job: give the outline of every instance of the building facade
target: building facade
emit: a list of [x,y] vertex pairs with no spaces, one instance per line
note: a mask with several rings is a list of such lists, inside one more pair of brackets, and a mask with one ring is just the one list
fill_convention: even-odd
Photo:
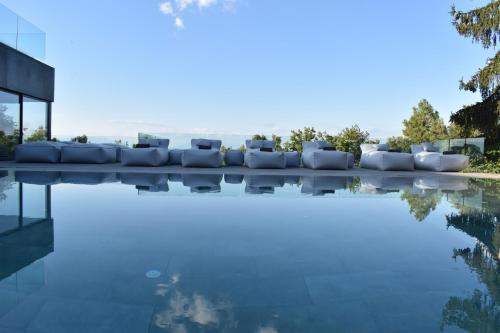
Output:
[[17,144],[33,141],[47,140],[51,138],[51,110],[54,99],[54,82],[55,72],[54,68],[44,63],[45,53],[45,33],[33,25],[17,15],[0,3],[0,160],[8,160],[13,158],[14,149]]

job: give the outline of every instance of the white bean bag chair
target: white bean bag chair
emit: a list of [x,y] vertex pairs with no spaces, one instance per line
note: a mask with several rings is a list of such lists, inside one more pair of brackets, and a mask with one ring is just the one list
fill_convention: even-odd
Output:
[[438,151],[439,150],[430,143],[424,143],[419,145],[412,145],[411,149],[414,156],[415,164],[415,169],[427,170],[441,172],[456,172],[461,171],[469,165],[469,156],[458,154],[444,155]]
[[325,141],[305,141],[302,143],[303,147],[302,161],[304,166],[311,169],[338,170],[345,170],[353,166],[354,162],[353,156],[351,156],[346,152],[325,149],[335,149],[335,146]]
[[362,153],[360,163],[361,168],[375,169],[385,171],[414,171],[414,158],[412,154],[405,153],[391,152],[388,151],[388,145],[384,144],[362,144],[361,147]]
[[124,166],[144,166],[155,167],[164,165],[168,163],[169,159],[169,152],[168,148],[160,147],[151,147],[149,148],[142,148],[126,149],[122,149],[121,154],[121,164]]

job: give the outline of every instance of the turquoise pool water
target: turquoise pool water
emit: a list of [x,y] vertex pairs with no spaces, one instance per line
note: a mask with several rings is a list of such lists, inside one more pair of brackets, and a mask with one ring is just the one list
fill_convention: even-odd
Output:
[[166,174],[130,174],[1,172],[0,177],[0,332],[243,332],[264,333],[287,332],[500,332],[500,270],[498,265],[500,246],[500,183],[496,181],[446,177],[305,177]]

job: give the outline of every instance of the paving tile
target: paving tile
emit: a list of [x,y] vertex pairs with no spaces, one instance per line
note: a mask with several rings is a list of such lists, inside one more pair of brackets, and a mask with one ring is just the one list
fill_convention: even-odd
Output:
[[213,278],[222,277],[233,277],[237,276],[242,277],[251,277],[256,276],[256,272],[255,259],[252,257],[228,256],[173,256],[167,270],[168,274],[178,274],[184,277],[209,277]]
[[28,327],[29,323],[33,320],[40,310],[45,303],[46,299],[47,298],[35,295],[30,295],[25,298],[7,313],[0,318],[0,326],[7,327],[13,329],[24,330]]
[[150,322],[153,311],[153,306],[147,306],[129,305],[116,303],[56,298],[54,297],[47,300],[37,315],[29,325],[27,331],[31,332],[48,333],[65,333],[69,332],[76,333],[101,332],[99,333],[148,332]]
[[400,292],[407,291],[407,287],[401,284],[396,275],[390,271],[376,271],[378,272],[355,273],[351,273],[311,276],[306,276],[305,280],[314,304],[319,304],[337,302],[347,300],[363,300],[380,297],[388,293]]

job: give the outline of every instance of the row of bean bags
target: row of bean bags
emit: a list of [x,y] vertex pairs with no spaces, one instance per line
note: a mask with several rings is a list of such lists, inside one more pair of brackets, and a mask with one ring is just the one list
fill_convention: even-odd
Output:
[[41,141],[17,145],[15,149],[15,161],[19,163],[90,163],[94,164],[115,163],[121,159],[121,146],[113,144],[86,144],[63,142]]

